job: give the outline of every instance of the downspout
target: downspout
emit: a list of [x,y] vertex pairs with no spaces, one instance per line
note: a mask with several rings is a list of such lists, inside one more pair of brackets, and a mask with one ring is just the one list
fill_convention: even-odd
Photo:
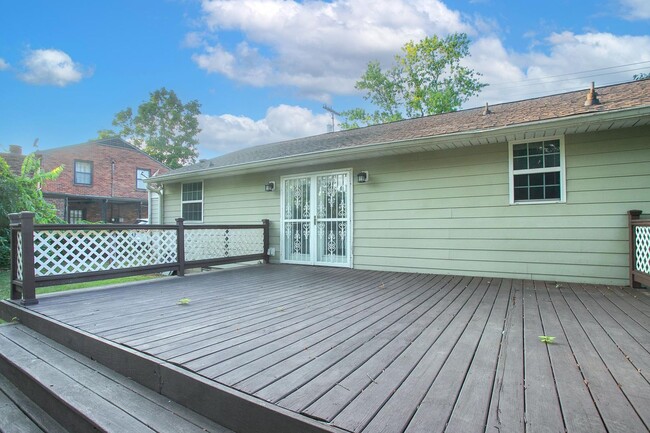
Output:
[[159,215],[159,222],[160,224],[164,224],[164,187],[161,187],[158,193],[159,197],[159,207],[158,211]]
[[115,164],[115,160],[111,159],[111,179],[110,192],[110,196],[113,197],[114,195],[114,184]]

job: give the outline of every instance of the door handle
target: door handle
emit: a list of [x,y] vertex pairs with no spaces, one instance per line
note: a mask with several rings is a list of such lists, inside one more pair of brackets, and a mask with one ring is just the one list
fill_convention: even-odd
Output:
[[316,225],[317,223],[317,216],[315,215],[313,215],[313,224]]

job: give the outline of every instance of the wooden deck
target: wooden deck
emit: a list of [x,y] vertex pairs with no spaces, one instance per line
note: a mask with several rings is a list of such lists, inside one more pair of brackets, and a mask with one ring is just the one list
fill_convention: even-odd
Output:
[[[368,271],[334,268],[276,265],[257,266],[147,282],[122,287],[45,296],[31,310],[68,325],[167,362],[272,405],[280,413],[293,413],[344,431],[369,433],[382,432],[646,432],[650,426],[650,298],[645,291],[626,288],[550,282]],[[555,336],[555,343],[546,345],[538,336]],[[182,297],[191,299],[188,305],[177,304]]]

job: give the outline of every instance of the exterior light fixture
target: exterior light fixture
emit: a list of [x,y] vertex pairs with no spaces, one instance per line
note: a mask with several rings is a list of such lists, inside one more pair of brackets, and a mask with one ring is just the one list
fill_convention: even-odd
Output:
[[362,171],[357,174],[357,179],[358,183],[364,183],[368,182],[369,178],[369,174],[368,171]]
[[265,191],[268,192],[273,192],[275,189],[275,182],[273,181],[269,181],[269,182],[265,184]]

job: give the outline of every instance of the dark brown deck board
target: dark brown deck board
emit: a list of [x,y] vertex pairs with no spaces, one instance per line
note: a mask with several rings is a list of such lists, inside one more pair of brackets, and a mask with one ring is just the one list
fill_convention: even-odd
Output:
[[[371,421],[383,426],[383,420],[406,424],[434,379],[468,324],[471,317],[479,307],[488,287],[480,278],[473,278],[468,287],[472,292],[471,296],[431,345],[429,338],[421,342],[417,340],[381,374],[372,380],[370,384],[342,411],[331,422],[336,426],[355,432],[362,431]],[[377,418],[378,412],[383,410],[382,415]]]
[[650,385],[615,343],[594,317],[588,311],[575,295],[574,291],[568,288],[561,288],[560,291],[575,316],[579,317],[580,325],[585,332],[600,358],[606,365],[614,380],[645,425],[650,428]]
[[[217,327],[214,333],[203,334],[203,338],[196,343],[182,341],[180,346],[176,344],[164,351],[157,348],[150,352],[178,363],[185,363],[211,354],[220,349],[219,343],[223,343],[224,348],[230,347],[243,341],[248,341],[260,336],[266,335],[275,330],[284,329],[294,324],[303,322],[304,319],[318,313],[329,315],[333,308],[355,302],[360,302],[364,299],[371,299],[378,284],[375,280],[357,284],[355,289],[345,294],[328,298],[320,296],[307,300],[310,308],[305,308],[305,304],[297,313],[287,315],[281,308],[268,309],[263,307],[265,313],[273,323],[258,320],[255,325],[248,328],[236,325],[234,331],[229,328],[225,334],[223,329]],[[245,332],[240,330],[245,328]]]
[[460,293],[456,288],[462,279],[458,277],[442,279],[435,296],[431,298],[432,306],[424,305],[425,312],[394,337],[392,333],[402,328],[398,322],[385,333],[378,334],[375,338],[344,357],[331,360],[328,356],[316,358],[295,371],[258,392],[261,397],[271,401],[277,401],[280,406],[300,412],[328,392],[335,390],[350,392],[350,388],[340,384],[349,376],[364,370],[366,376],[359,388],[364,386],[369,377],[375,377],[391,363],[399,353],[403,352],[448,306]]
[[567,338],[550,299],[549,290],[557,290],[554,284],[547,285],[545,294],[540,287],[538,298],[540,313],[545,331],[548,335],[556,337],[556,342],[547,346],[555,379],[565,425],[568,433],[587,431],[595,433],[603,433],[607,431],[594,404],[593,399],[582,375],[570,343]]
[[495,378],[499,350],[504,334],[504,326],[512,291],[512,280],[498,281],[500,286],[495,303],[466,376],[446,429],[449,433],[463,433],[483,430],[486,426]]
[[486,428],[486,433],[512,433],[525,431],[524,380],[523,324],[523,284],[521,280],[513,281],[504,325],[503,336],[499,349],[496,370]]
[[523,301],[524,325],[525,392],[526,410],[526,425],[527,431],[533,431],[564,432],[565,428],[562,415],[547,345],[541,342],[538,337],[547,334],[540,317],[539,303],[546,302],[545,293],[541,293],[535,282],[525,281]]
[[[243,355],[247,352],[256,349],[262,344],[271,344],[285,337],[293,339],[309,335],[322,327],[335,324],[338,320],[337,314],[349,314],[373,303],[378,303],[387,298],[398,295],[398,293],[384,292],[377,295],[370,292],[364,292],[358,296],[347,299],[343,298],[333,302],[326,303],[311,311],[308,307],[301,316],[293,318],[277,327],[269,329],[261,328],[243,335],[237,335],[233,338],[195,351],[185,356],[177,356],[170,358],[173,362],[185,365],[196,371],[211,369],[201,374],[208,376],[221,374],[223,367],[212,369],[210,368],[215,365],[215,360],[220,361],[227,360],[234,356]],[[376,284],[372,282],[368,284]]]
[[[333,423],[325,429],[339,428],[362,433],[431,431],[498,433],[548,431],[586,433],[647,431],[650,406],[650,298],[642,291],[627,288],[470,277],[414,274],[286,265],[262,265],[179,278],[170,278],[122,287],[44,296],[33,310],[135,350],[178,365],[221,386],[228,386],[279,410]],[[557,337],[554,344],[544,345],[537,336],[545,334]],[[181,297],[192,298],[189,306],[176,305]]]
[[648,429],[643,424],[638,415],[613,378],[607,366],[600,357],[591,342],[588,335],[583,329],[578,319],[572,311],[559,289],[549,290],[550,297],[564,330],[567,340],[570,344],[583,376],[602,419],[608,431],[644,431]]
[[[494,289],[488,291],[477,311],[460,338],[407,426],[405,431],[409,433],[424,432],[441,432],[445,431],[455,406],[460,403],[459,399],[464,386],[468,385],[468,392],[474,393],[464,405],[458,411],[468,411],[457,415],[466,417],[466,426],[457,426],[461,432],[470,431],[478,431],[484,427],[489,401],[489,393],[476,393],[477,380],[487,379],[482,388],[490,390],[492,383],[492,371],[482,371],[478,377],[475,370],[468,380],[474,382],[474,386],[467,383],[470,368],[475,360],[479,365],[485,358],[485,352],[490,350],[489,344],[498,343],[487,338],[482,338],[486,329],[495,324],[502,328],[509,291],[502,287],[499,279],[488,282]],[[463,396],[468,400],[468,396],[466,392]],[[475,423],[471,428],[467,423]]]
[[[426,295],[427,289],[412,285],[412,281],[403,281],[401,285],[409,284],[409,290],[404,290],[399,286],[395,287],[400,296],[390,296],[380,302],[376,299],[371,303],[360,305],[358,309],[347,310],[338,317],[335,317],[332,325],[320,329],[307,336],[295,338],[295,334],[276,341],[274,347],[261,346],[246,354],[245,357],[227,361],[238,363],[237,368],[216,377],[221,382],[231,384],[239,383],[250,376],[250,368],[256,373],[260,372],[273,365],[284,362],[288,356],[306,352],[309,349],[319,345],[333,347],[337,346],[349,338],[359,338],[358,334],[362,332],[367,328],[387,320],[400,310],[401,305],[412,303],[418,305]],[[287,343],[291,344],[282,346],[281,350],[272,350],[273,348]],[[242,385],[242,389],[248,392],[249,388]],[[376,327],[374,332],[380,332]]]
[[[261,396],[260,390],[298,368],[307,364],[309,360],[317,358],[329,351],[343,357],[342,353],[347,354],[350,348],[356,348],[367,343],[374,337],[381,334],[386,339],[387,335],[383,333],[394,324],[402,321],[404,327],[410,322],[411,313],[424,310],[429,306],[428,301],[438,292],[432,291],[427,283],[433,276],[417,284],[417,297],[411,299],[406,302],[402,301],[392,309],[385,309],[381,314],[372,314],[353,324],[345,327],[343,331],[315,342],[309,339],[301,340],[299,350],[289,356],[285,353],[260,359],[260,363],[255,366],[255,374],[239,381],[231,376],[237,369],[225,376],[221,376],[217,379],[226,383],[233,383],[239,388],[247,392],[255,393]],[[400,330],[393,330],[393,335],[397,334]],[[361,319],[357,315],[356,319]]]
[[636,322],[646,331],[650,331],[650,308],[630,297],[623,297],[616,293],[614,289],[607,287],[599,286],[595,286],[598,291],[603,294],[604,298],[608,300],[622,312]]
[[[187,328],[187,324],[179,329],[172,326],[172,334],[168,336],[157,334],[145,340],[126,341],[130,345],[136,346],[153,354],[169,357],[181,355],[207,346],[206,341],[216,342],[226,339],[226,335],[236,332],[239,336],[245,331],[271,327],[303,315],[305,302],[309,302],[311,309],[321,305],[327,306],[342,296],[348,299],[355,294],[362,294],[375,289],[371,287],[362,289],[348,290],[336,288],[330,293],[312,293],[303,297],[294,297],[278,304],[271,304],[267,303],[253,307],[253,311],[248,309],[248,303],[242,309],[242,316],[238,315],[236,311],[223,315],[218,311],[213,312],[211,319],[204,321],[199,325]],[[350,284],[356,285],[353,280]]]
[[[345,372],[344,359],[356,366],[370,358],[410,326],[435,304],[441,296],[440,291],[442,286],[437,285],[444,278],[432,276],[419,283],[429,288],[423,295],[422,303],[402,305],[399,310],[391,313],[392,317],[377,322],[377,326],[366,327],[363,331],[343,341],[339,345],[329,348],[328,344],[320,345],[311,350],[299,353],[293,357],[271,367],[267,374],[258,374],[250,379],[257,386],[264,385],[254,392],[265,400],[278,401],[294,390],[303,389],[308,382],[311,388],[307,395],[314,399],[327,390],[325,382],[313,380],[325,371],[332,371],[332,367],[336,364],[335,371]],[[330,387],[342,376],[338,376],[333,382],[329,382]],[[347,372],[355,367],[349,366]]]
[[601,305],[598,301],[603,296],[598,292],[593,290],[591,286],[583,287],[577,290],[578,285],[572,284],[571,287],[578,298],[593,317],[607,333],[612,340],[626,358],[639,372],[648,381],[650,381],[650,341],[645,333],[645,336],[637,331],[638,324],[625,315],[619,315],[615,318],[606,310]]
[[[334,288],[331,294],[310,292],[289,296],[270,295],[281,300],[263,299],[258,302],[255,296],[249,296],[250,300],[239,301],[239,308],[233,307],[223,308],[221,303],[212,303],[206,308],[210,311],[201,315],[193,315],[193,320],[188,323],[186,312],[177,320],[163,323],[159,323],[155,326],[145,326],[143,332],[133,332],[129,335],[122,337],[118,335],[109,337],[125,344],[139,347],[153,353],[160,354],[173,351],[182,348],[183,352],[174,354],[187,353],[201,347],[201,342],[208,340],[216,340],[220,335],[223,340],[227,334],[235,332],[240,335],[243,331],[273,325],[304,314],[304,303],[309,301],[311,305],[326,305],[334,300],[351,296],[350,291],[340,288]],[[193,309],[192,305],[182,307]],[[368,287],[365,292],[372,291]],[[249,302],[254,298],[256,302]]]

